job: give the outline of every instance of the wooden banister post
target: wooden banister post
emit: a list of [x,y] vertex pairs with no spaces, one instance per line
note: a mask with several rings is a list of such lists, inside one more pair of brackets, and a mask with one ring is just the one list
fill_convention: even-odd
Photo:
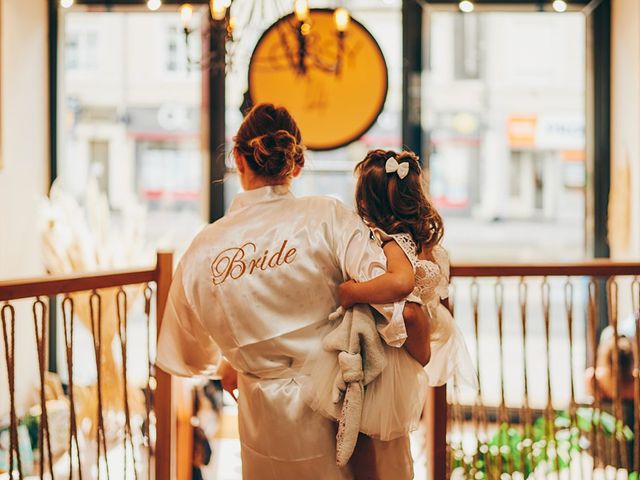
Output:
[[[175,427],[172,397],[172,379],[170,375],[160,369],[156,369],[156,376],[157,384],[155,395],[156,436],[155,459],[155,480],[173,480],[175,476],[175,461],[173,457],[176,451],[172,444],[175,437]],[[159,334],[173,273],[173,253],[159,252],[157,256],[156,271],[156,282],[157,286],[156,303],[157,333]]]
[[445,480],[447,477],[447,461],[446,457],[447,453],[446,445],[447,423],[448,414],[447,407],[446,385],[429,389],[426,406],[426,420],[427,480]]
[[[156,480],[190,480],[192,475],[193,453],[193,433],[191,422],[193,407],[192,390],[189,381],[172,376],[158,368],[156,372],[157,385],[155,396],[156,428]],[[171,283],[173,270],[173,257],[172,253],[159,252],[157,256],[157,330],[159,334]]]
[[[430,387],[428,391],[424,414],[426,425],[426,432],[427,478],[429,480],[444,480],[448,477],[447,466],[447,427],[448,411],[446,385],[438,387]],[[453,315],[453,309],[449,298],[442,299],[442,303]]]

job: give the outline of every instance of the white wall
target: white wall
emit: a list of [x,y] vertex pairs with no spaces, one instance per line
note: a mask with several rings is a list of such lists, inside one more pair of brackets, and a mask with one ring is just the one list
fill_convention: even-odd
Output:
[[640,259],[640,2],[636,0],[612,0],[612,114],[611,137],[612,142],[611,159],[612,177],[609,216],[610,242],[612,257],[619,259]]
[[39,200],[46,191],[48,179],[47,72],[47,29],[46,2],[39,0],[0,0],[2,4],[2,23],[0,27],[2,47],[1,59],[2,85],[2,150],[3,166],[0,172],[0,278],[39,274],[41,270],[39,237],[36,232],[36,213]]
[[[42,273],[41,251],[36,219],[39,200],[46,192],[48,175],[47,76],[47,2],[40,0],[0,0],[1,15],[0,34],[1,82],[2,94],[0,105],[2,120],[1,152],[3,165],[0,169],[0,279],[38,275]],[[30,306],[20,302],[17,306],[17,368],[19,375],[16,384],[20,399],[25,400],[33,395],[37,371]],[[6,412],[7,396],[3,345],[0,341],[0,417]]]

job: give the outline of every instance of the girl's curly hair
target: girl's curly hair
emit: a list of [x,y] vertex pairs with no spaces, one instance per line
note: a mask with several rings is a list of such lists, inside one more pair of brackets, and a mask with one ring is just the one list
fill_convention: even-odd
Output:
[[[417,246],[419,253],[424,247],[428,250],[440,242],[444,233],[443,220],[426,194],[423,176],[418,157],[413,152],[405,151],[399,153],[383,150],[373,150],[354,168],[358,177],[356,189],[356,204],[359,215],[368,223],[381,229],[388,234],[405,233],[410,234]],[[409,166],[409,173],[402,179],[395,173],[387,173],[385,167],[387,160],[393,156],[399,164],[407,162]]]

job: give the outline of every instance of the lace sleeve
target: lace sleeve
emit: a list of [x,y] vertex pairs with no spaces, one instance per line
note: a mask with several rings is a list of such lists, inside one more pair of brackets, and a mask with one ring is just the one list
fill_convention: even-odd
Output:
[[415,273],[418,262],[417,247],[410,234],[404,233],[392,234],[388,234],[382,230],[374,226],[371,230],[374,236],[380,244],[381,246],[390,241],[395,241],[403,251],[412,265]]

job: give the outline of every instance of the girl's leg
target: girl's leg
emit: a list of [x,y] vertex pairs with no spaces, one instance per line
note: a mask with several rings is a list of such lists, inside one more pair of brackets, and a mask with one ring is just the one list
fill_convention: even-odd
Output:
[[354,476],[354,480],[381,480],[378,475],[376,467],[376,454],[373,441],[369,436],[360,433],[358,439],[354,452],[349,463],[350,463]]

